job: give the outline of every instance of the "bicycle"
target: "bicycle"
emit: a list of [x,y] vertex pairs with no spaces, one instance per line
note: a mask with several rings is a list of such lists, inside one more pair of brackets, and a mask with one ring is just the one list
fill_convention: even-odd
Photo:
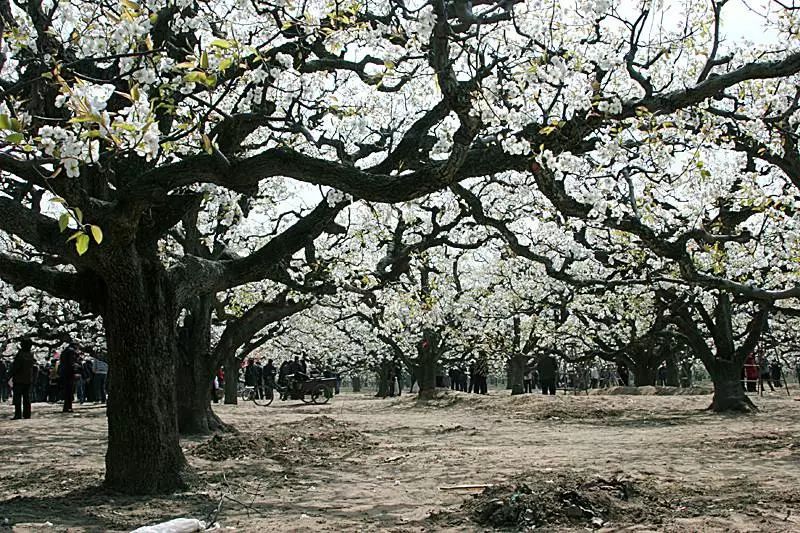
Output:
[[274,393],[272,387],[266,386],[263,390],[263,395],[259,395],[258,392],[254,386],[246,386],[245,384],[240,393],[241,401],[252,401],[259,406],[267,406],[271,404],[274,399]]

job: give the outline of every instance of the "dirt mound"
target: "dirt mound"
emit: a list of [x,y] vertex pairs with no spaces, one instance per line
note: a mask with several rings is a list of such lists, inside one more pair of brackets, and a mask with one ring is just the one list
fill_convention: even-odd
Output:
[[284,463],[296,463],[311,464],[323,462],[336,455],[341,455],[342,450],[354,452],[372,445],[365,435],[346,424],[327,416],[307,417],[300,421],[274,426],[267,432],[261,432],[215,435],[208,440],[189,449],[190,455],[214,461],[249,458],[262,458],[271,459]]
[[707,395],[713,393],[713,389],[705,387],[691,387],[687,388],[673,387],[665,387],[645,386],[639,387],[621,386],[590,390],[588,394],[595,395],[644,395],[648,396],[653,395]]
[[[615,525],[647,522],[658,523],[666,509],[658,499],[647,495],[631,480],[615,477],[609,479],[595,478],[588,480],[572,475],[562,474],[548,480],[540,476],[521,478],[513,483],[491,487],[467,500],[455,514],[483,527],[525,529],[544,527],[549,528],[562,526],[596,528]],[[453,523],[453,516],[445,512],[431,517],[433,521]]]

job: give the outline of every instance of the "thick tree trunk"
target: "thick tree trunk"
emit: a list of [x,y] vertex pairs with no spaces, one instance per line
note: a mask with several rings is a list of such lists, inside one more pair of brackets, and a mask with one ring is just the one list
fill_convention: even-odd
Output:
[[160,265],[148,267],[131,260],[129,256],[121,259],[115,266],[119,269],[107,278],[107,302],[103,317],[106,331],[109,361],[108,446],[106,457],[106,484],[114,490],[134,494],[165,493],[184,488],[187,464],[180,447],[176,412],[175,361],[177,349],[175,327],[176,311],[166,277]]
[[206,434],[217,431],[224,431],[230,429],[213,411],[211,407],[212,384],[210,375],[214,375],[206,368],[207,358],[200,355],[185,354],[181,349],[176,380],[178,395],[178,426],[181,434]]
[[238,388],[240,367],[240,363],[234,353],[225,358],[224,365],[225,378],[224,385],[224,403],[234,405],[238,404]]
[[678,387],[680,383],[679,378],[679,366],[677,360],[674,356],[671,356],[666,359],[667,365],[667,386]]
[[713,365],[706,365],[714,385],[714,393],[710,410],[717,412],[751,412],[759,410],[747,396],[741,381],[743,362],[720,359],[716,359]]
[[516,352],[509,358],[509,371],[508,375],[509,379],[509,387],[512,395],[524,394],[524,377],[527,358],[523,353]]
[[437,358],[435,352],[430,349],[425,349],[417,367],[417,379],[419,390],[419,399],[430,399],[435,395],[436,387],[436,374]]
[[361,380],[360,376],[356,375],[352,375],[354,376],[351,376],[351,380],[352,392],[357,393],[361,392]]
[[376,397],[385,398],[389,396],[389,382],[390,366],[392,363],[384,361],[380,363],[376,374],[377,386],[377,390]]
[[650,386],[655,385],[657,374],[657,367],[653,367],[643,362],[634,365],[632,369],[635,382],[635,386],[639,387],[644,386]]
[[181,434],[206,434],[216,431],[229,429],[211,409],[212,382],[215,369],[211,366],[210,343],[212,305],[213,295],[197,297],[189,308],[182,328],[179,333],[179,353],[176,376],[178,411],[178,426]]

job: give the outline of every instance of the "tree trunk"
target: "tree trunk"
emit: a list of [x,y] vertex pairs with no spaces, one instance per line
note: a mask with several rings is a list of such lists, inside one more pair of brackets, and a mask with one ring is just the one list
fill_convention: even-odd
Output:
[[167,493],[184,488],[187,464],[180,447],[176,410],[175,363],[177,348],[175,327],[176,315],[173,297],[161,264],[143,265],[129,255],[114,262],[111,276],[106,277],[107,297],[103,318],[106,331],[109,361],[108,446],[106,457],[106,485],[115,490],[132,494]]
[[360,376],[356,375],[352,375],[354,376],[351,376],[351,380],[352,392],[357,393],[361,392],[361,381]]
[[389,382],[389,377],[393,363],[390,361],[382,361],[379,366],[376,374],[377,384],[377,390],[376,397],[385,398],[389,396],[390,387]]
[[717,358],[713,365],[706,365],[714,385],[714,393],[710,410],[717,412],[753,412],[759,410],[747,396],[741,381],[743,362],[726,360]]
[[670,356],[666,359],[667,365],[667,386],[678,387],[680,383],[679,380],[679,367],[676,356]]
[[655,385],[657,374],[657,367],[655,368],[644,362],[639,362],[638,364],[634,365],[632,369],[635,382],[635,386],[639,387],[644,386],[650,386]]
[[178,426],[181,434],[206,434],[218,431],[225,431],[230,429],[213,411],[211,407],[212,391],[212,373],[206,368],[207,358],[200,355],[185,354],[181,352],[179,358],[177,375],[176,379],[178,395]]
[[176,376],[178,411],[178,426],[181,434],[206,434],[216,431],[229,429],[211,409],[212,383],[215,369],[211,367],[210,340],[212,305],[213,294],[198,297],[189,308],[179,335],[179,353]]
[[419,390],[419,399],[430,399],[435,395],[436,387],[436,370],[437,358],[433,349],[424,349],[421,357],[417,366],[417,379]]
[[512,395],[524,394],[524,377],[527,358],[525,354],[516,352],[509,358],[509,371],[508,375],[509,381],[509,387]]
[[238,388],[240,367],[240,363],[235,354],[231,354],[225,358],[224,365],[225,378],[224,385],[224,403],[234,405],[238,404]]

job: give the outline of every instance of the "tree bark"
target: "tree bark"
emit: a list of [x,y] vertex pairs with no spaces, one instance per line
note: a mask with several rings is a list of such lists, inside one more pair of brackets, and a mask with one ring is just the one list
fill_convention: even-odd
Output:
[[419,399],[426,400],[434,397],[436,389],[436,373],[438,358],[438,353],[437,348],[439,339],[433,333],[427,333],[423,335],[423,340],[418,347],[418,361],[415,367],[416,374],[419,391]]
[[635,386],[639,387],[644,386],[651,386],[656,384],[657,368],[643,361],[641,361],[636,363],[632,369],[635,382]]
[[230,429],[211,409],[212,382],[215,370],[212,366],[210,351],[212,302],[213,295],[204,295],[199,297],[188,307],[183,326],[179,333],[179,354],[176,374],[178,413],[178,425],[180,434],[208,434],[215,431],[221,431]]
[[177,367],[176,385],[177,383],[178,425],[180,434],[207,434],[217,431],[225,431],[232,429],[220,419],[213,411],[211,407],[212,392],[211,373],[207,367],[207,359],[199,354],[193,356],[189,353],[185,353],[181,350]]
[[679,367],[676,356],[671,355],[666,359],[667,367],[667,386],[676,387],[680,386],[679,375]]
[[106,277],[107,301],[103,315],[106,331],[109,361],[108,444],[106,459],[106,485],[115,490],[132,494],[166,493],[184,488],[187,464],[180,448],[176,410],[175,367],[177,347],[175,325],[176,313],[173,296],[161,264],[142,264],[128,255],[113,263],[113,275]]
[[512,395],[524,394],[524,376],[527,360],[527,356],[520,352],[516,352],[509,358],[509,387]]
[[717,359],[713,365],[706,365],[714,385],[714,393],[710,410],[717,412],[756,412],[757,408],[747,396],[741,381],[741,374],[743,366],[743,362],[721,359]]
[[389,382],[390,366],[394,363],[387,361],[382,361],[379,366],[376,374],[377,384],[377,390],[376,397],[385,398],[389,396]]

